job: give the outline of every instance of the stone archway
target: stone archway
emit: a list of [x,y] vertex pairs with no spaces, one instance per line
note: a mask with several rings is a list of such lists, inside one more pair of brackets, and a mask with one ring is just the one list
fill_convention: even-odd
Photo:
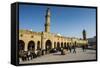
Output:
[[63,49],[63,42],[61,42],[61,46]]
[[77,42],[75,41],[74,45],[77,46]]
[[70,45],[68,41],[67,46],[67,48],[69,48],[69,44]]
[[60,50],[60,42],[57,42],[57,50]]
[[49,40],[47,40],[45,44],[46,53],[50,53],[50,51],[52,48],[52,42]]
[[37,44],[37,50],[40,50],[41,49],[40,45],[40,41],[38,41]]
[[56,42],[54,42],[54,48],[56,48]]
[[23,40],[19,40],[19,51],[22,50],[24,50],[25,44]]
[[28,50],[36,51],[35,50],[35,42],[33,41],[29,41],[28,46]]
[[68,47],[66,45],[66,41],[64,44],[64,48]]

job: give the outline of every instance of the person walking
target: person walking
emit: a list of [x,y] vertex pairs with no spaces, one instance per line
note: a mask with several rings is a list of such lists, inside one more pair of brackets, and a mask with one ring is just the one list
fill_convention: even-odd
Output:
[[70,51],[71,54],[71,45],[67,45],[67,51]]
[[68,48],[71,54],[71,46],[68,47],[70,48]]
[[77,46],[73,45],[73,53],[76,53],[76,47]]
[[85,52],[85,46],[83,44],[82,47],[83,52]]

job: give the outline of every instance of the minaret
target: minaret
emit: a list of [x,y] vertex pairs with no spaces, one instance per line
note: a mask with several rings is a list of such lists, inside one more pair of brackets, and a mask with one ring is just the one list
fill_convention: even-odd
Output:
[[45,22],[45,32],[50,32],[50,9],[48,7],[46,11]]
[[86,32],[87,31],[83,30],[83,40],[86,40]]

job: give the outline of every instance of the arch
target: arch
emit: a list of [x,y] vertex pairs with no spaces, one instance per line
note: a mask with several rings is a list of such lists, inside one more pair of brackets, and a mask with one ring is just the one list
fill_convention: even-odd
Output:
[[76,40],[75,43],[76,45]]
[[74,45],[77,46],[77,42],[75,41]]
[[45,44],[46,51],[49,51],[52,47],[52,42],[49,40],[47,40]]
[[61,46],[63,49],[63,42],[61,42]]
[[69,43],[66,44],[69,45]]
[[54,48],[56,48],[56,42],[54,42]]
[[24,50],[25,44],[23,40],[19,40],[19,50]]
[[66,41],[64,44],[64,48],[66,48]]
[[70,41],[69,45],[71,46],[72,44]]
[[40,41],[38,41],[37,44],[37,49],[38,51],[41,47],[40,46]]
[[35,42],[31,40],[30,42],[29,40],[28,46],[28,50],[33,50],[34,52],[35,48]]
[[70,44],[70,43],[68,41],[67,46],[68,48]]
[[61,43],[57,42],[57,48],[60,48],[60,44]]

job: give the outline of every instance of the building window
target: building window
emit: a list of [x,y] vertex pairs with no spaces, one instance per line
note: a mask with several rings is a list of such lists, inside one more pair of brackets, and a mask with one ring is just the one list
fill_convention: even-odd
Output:
[[35,37],[33,36],[32,34],[31,38]]

